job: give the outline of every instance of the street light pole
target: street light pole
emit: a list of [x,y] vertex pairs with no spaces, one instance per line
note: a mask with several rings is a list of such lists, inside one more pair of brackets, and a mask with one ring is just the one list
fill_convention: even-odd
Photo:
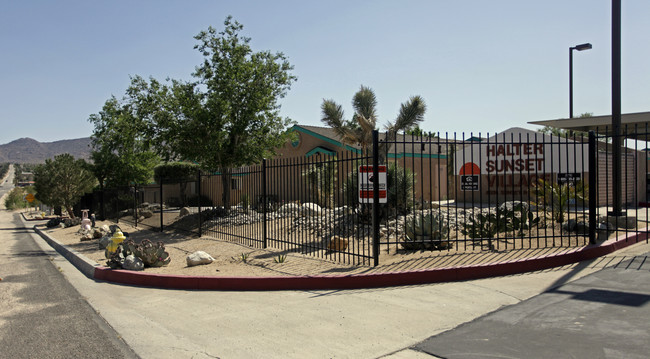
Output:
[[578,45],[569,48],[569,105],[570,109],[569,110],[569,118],[573,118],[573,55],[572,57],[573,50],[581,51],[588,50],[592,48],[592,44],[588,43]]
[[613,167],[612,171],[613,199],[613,210],[607,215],[620,216],[624,215],[622,208],[622,191],[621,186],[622,182],[621,169],[621,148],[622,144],[621,127],[621,0],[612,0],[612,98],[612,127]]

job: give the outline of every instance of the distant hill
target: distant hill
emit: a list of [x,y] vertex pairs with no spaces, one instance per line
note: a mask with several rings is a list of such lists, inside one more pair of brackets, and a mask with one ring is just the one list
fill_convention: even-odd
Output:
[[81,158],[87,160],[90,158],[91,146],[91,139],[89,138],[83,138],[42,143],[30,138],[22,138],[0,146],[0,163],[6,162],[15,163],[44,163],[46,159],[65,153],[69,153],[77,159]]

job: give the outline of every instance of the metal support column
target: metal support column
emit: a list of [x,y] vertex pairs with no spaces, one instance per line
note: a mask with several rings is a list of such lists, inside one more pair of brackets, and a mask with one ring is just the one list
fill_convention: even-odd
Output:
[[621,0],[612,0],[612,119],[613,171],[612,175],[613,195],[613,211],[607,214],[614,216],[621,216],[625,214],[622,211],[622,196],[621,189],[622,185],[621,162],[621,63]]
[[379,198],[379,166],[378,131],[373,129],[372,139],[373,143],[372,161],[373,163],[373,194],[372,215],[373,237],[373,250],[374,266],[379,265],[379,242],[380,238],[379,231],[379,213],[380,209]]
[[267,238],[267,189],[266,166],[266,159],[263,159],[262,164],[262,194],[263,216],[263,248],[267,248],[268,243]]
[[159,192],[160,196],[159,200],[160,204],[160,232],[163,232],[164,228],[164,221],[163,217],[164,211],[163,190],[163,177],[161,176],[159,182],[160,180],[160,185]]
[[199,239],[202,235],[202,228],[201,207],[201,172],[199,169],[197,176],[197,182],[198,202],[198,223],[199,221],[198,233]]
[[588,176],[589,194],[589,238],[590,244],[595,244],[596,242],[597,213],[597,172],[596,153],[597,149],[595,131],[589,131],[588,154],[589,178]]

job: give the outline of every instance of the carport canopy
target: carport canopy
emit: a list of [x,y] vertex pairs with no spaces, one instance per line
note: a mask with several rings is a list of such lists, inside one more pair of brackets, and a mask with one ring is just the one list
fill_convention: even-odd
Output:
[[[549,126],[562,129],[587,132],[591,130],[595,131],[600,134],[611,134],[612,130],[612,115],[602,115],[598,116],[536,121],[527,122],[530,124],[544,126]],[[621,114],[621,134],[630,139],[646,140],[650,139],[650,112],[640,112],[636,113]]]

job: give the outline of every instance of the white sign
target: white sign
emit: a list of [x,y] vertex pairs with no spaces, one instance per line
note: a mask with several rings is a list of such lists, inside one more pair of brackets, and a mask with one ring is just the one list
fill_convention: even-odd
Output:
[[379,203],[387,203],[387,170],[385,165],[378,166],[378,178],[374,178],[373,165],[363,165],[359,167],[358,175],[359,193],[359,202],[362,203],[369,204],[373,203],[374,193],[374,184],[375,180],[378,181],[379,187]]
[[512,128],[478,143],[469,144],[455,152],[457,175],[462,175],[467,173],[459,173],[464,166],[475,165],[479,173],[470,173],[486,175],[523,174],[534,175],[544,173],[588,172],[588,144],[548,135],[520,128]]

